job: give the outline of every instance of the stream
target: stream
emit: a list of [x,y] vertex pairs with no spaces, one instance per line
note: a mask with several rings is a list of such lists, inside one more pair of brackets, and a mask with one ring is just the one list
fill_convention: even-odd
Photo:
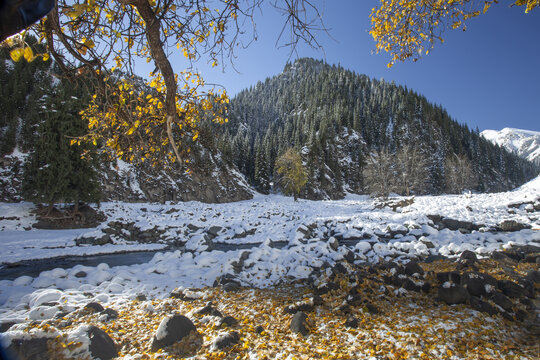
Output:
[[[166,248],[164,249],[148,251],[122,252],[96,255],[74,256],[64,256],[41,259],[24,260],[13,263],[0,265],[0,280],[13,280],[21,276],[37,277],[41,272],[59,268],[69,269],[77,265],[82,265],[91,267],[95,267],[102,263],[107,263],[110,267],[121,266],[127,266],[137,264],[149,263],[156,253],[179,250],[184,251],[184,248]],[[238,244],[214,243],[214,250],[224,251],[247,250],[260,246],[260,243]],[[271,245],[277,248],[282,248],[288,243],[284,242],[276,242]]]

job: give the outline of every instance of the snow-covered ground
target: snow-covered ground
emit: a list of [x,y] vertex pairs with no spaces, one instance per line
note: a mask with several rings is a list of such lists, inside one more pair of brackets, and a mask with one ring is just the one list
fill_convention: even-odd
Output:
[[[279,196],[257,196],[252,200],[226,204],[206,204],[195,202],[172,204],[126,203],[105,203],[100,206],[109,219],[98,228],[73,230],[34,230],[29,228],[35,220],[30,213],[31,203],[0,204],[0,263],[10,263],[23,260],[49,258],[62,255],[83,255],[130,250],[145,250],[165,247],[166,243],[152,244],[131,243],[113,237],[114,243],[101,246],[75,246],[75,238],[87,235],[100,236],[110,221],[133,222],[141,230],[157,228],[161,230],[164,241],[185,243],[185,249],[158,253],[147,263],[128,266],[111,266],[104,264],[94,267],[78,265],[69,269],[58,268],[43,272],[35,278],[22,276],[14,280],[0,280],[0,318],[2,322],[11,321],[43,320],[94,301],[106,304],[119,303],[142,293],[151,298],[165,298],[174,288],[211,286],[217,276],[232,273],[245,285],[264,287],[307,276],[324,262],[334,263],[354,253],[357,262],[377,262],[383,259],[405,261],[412,256],[444,255],[457,257],[463,250],[471,250],[482,256],[515,244],[540,244],[540,214],[531,204],[540,202],[540,177],[514,191],[503,193],[415,197],[413,204],[393,210],[389,207],[378,208],[376,201],[366,196],[350,195],[339,201],[294,201],[290,198]],[[427,215],[436,215],[481,225],[480,231],[463,232],[446,229],[438,230]],[[514,220],[533,228],[514,232],[488,232],[504,220]],[[230,251],[208,250],[213,244],[254,245],[249,249],[232,247]],[[516,208],[507,205],[524,203]],[[276,241],[286,246],[275,247]]]

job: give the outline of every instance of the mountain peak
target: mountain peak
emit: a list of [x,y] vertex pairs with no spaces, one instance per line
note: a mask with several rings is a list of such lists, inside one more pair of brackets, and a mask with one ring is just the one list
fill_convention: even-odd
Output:
[[495,130],[485,130],[481,132],[482,136],[493,143],[498,145],[532,162],[540,164],[540,132],[535,131],[511,128],[506,127],[499,131]]

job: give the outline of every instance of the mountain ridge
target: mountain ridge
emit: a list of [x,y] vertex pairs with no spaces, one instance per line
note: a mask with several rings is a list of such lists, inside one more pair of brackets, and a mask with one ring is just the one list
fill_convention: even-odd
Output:
[[495,144],[505,148],[523,158],[540,165],[540,132],[536,131],[506,127],[500,130],[493,130],[487,129],[481,132],[482,136]]

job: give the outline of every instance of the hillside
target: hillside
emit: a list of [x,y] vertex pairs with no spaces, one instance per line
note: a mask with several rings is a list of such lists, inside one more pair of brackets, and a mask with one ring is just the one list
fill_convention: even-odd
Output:
[[481,132],[482,136],[493,143],[498,145],[514,153],[523,158],[540,165],[540,132],[525,130],[510,128],[505,128],[499,131],[495,130],[485,130]]
[[441,106],[432,104],[424,97],[405,87],[351,72],[341,67],[310,59],[300,59],[291,64],[287,64],[282,73],[239,93],[231,102],[230,121],[219,141],[220,148],[258,190],[264,193],[277,190],[274,172],[275,159],[291,146],[300,151],[310,178],[301,196],[311,199],[335,199],[343,197],[346,192],[366,193],[365,165],[374,154],[385,149],[393,158],[406,145],[418,150],[425,160],[426,182],[415,193],[437,193],[448,192],[445,162],[457,156],[465,157],[476,175],[474,190],[484,192],[508,190],[520,185],[539,173],[537,167],[513,154],[494,145],[469,128],[454,121]]

